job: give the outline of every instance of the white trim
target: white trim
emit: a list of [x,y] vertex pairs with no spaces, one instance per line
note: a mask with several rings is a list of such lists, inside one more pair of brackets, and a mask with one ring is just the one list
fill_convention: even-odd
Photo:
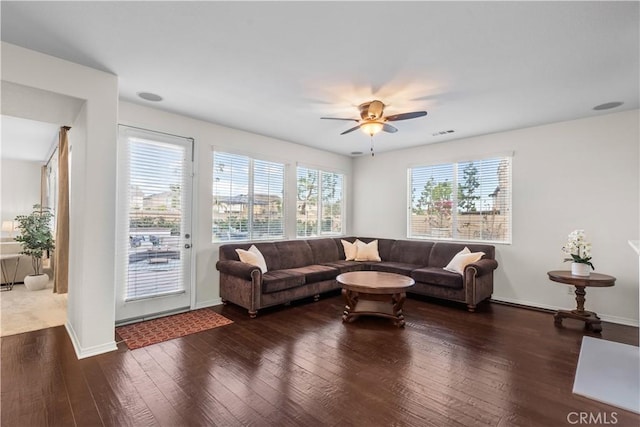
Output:
[[[194,138],[122,124],[118,124],[117,154],[116,217],[115,313],[115,324],[120,323],[128,319],[142,317],[156,313],[163,313],[191,305],[193,301],[196,283],[195,272],[194,226],[193,222],[194,214],[193,206],[195,186],[195,152],[196,146]],[[125,298],[126,293],[128,260],[129,235],[130,207],[129,193],[131,154],[130,146],[133,139],[139,139],[147,143],[170,144],[184,149],[184,158],[182,183],[187,190],[183,192],[182,206],[184,208],[180,218],[180,246],[186,243],[192,244],[189,250],[181,249],[180,260],[184,263],[183,290],[149,298]],[[191,238],[184,241],[184,233],[189,233]]]
[[[221,243],[238,243],[256,241],[287,240],[287,231],[286,227],[287,223],[288,197],[287,181],[288,177],[289,163],[278,160],[272,160],[247,154],[238,153],[233,150],[220,151],[213,145],[209,158],[212,160],[210,174],[212,178],[210,192],[213,194],[216,170],[215,159],[216,154],[243,157],[248,160],[248,178],[247,195],[248,201],[252,201],[248,206],[247,221],[251,226],[249,235],[246,239],[223,241],[222,242],[214,240],[213,229],[213,199],[209,209],[212,219],[209,237],[212,244]],[[264,162],[271,163],[278,166],[282,166],[282,192],[282,202],[283,206],[282,215],[282,220],[283,228],[281,236],[269,236],[263,239],[257,238],[253,236],[254,225],[253,218],[254,206],[255,176],[254,172],[256,162]]]
[[408,163],[407,168],[434,166],[443,164],[456,163],[461,163],[474,162],[491,159],[502,157],[508,157],[512,158],[516,156],[514,151],[500,151],[502,152],[484,153],[481,155],[468,157],[470,155],[447,156],[440,158],[435,157],[429,161],[417,163]]
[[[491,300],[499,302],[502,302],[527,306],[534,308],[538,308],[556,311],[557,310],[566,310],[568,307],[562,307],[544,304],[542,304],[535,302],[519,300],[519,299],[499,297],[491,297]],[[634,319],[598,314],[601,320],[613,323],[637,327],[639,326],[639,321]]]
[[510,240],[509,242],[503,241],[479,240],[470,240],[454,238],[446,238],[430,237],[428,236],[422,237],[413,236],[404,238],[404,240],[427,241],[445,242],[452,243],[472,244],[495,245],[499,245],[510,246],[513,244]]
[[[296,166],[296,173],[297,171],[298,166],[299,167],[304,167],[302,168],[321,170],[325,172],[341,174],[346,176],[347,174],[348,173],[341,169],[338,169],[323,165],[315,165],[310,163],[300,162],[296,162],[295,166]],[[296,178],[297,177],[297,173],[296,174]]]
[[[295,239],[321,238],[332,237],[337,237],[346,236],[345,231],[348,225],[346,220],[347,202],[346,190],[348,183],[346,173],[333,170],[328,170],[324,168],[317,169],[296,163],[295,179],[296,189],[296,213],[295,222],[296,226],[295,235]],[[317,172],[318,181],[317,190],[317,210],[316,214],[318,219],[316,227],[317,234],[312,236],[299,236],[297,233],[297,223],[298,219],[297,205],[298,173],[300,168],[310,171]],[[323,197],[322,193],[323,189],[323,174],[334,175],[341,177],[342,181],[341,190],[341,210],[340,214],[341,224],[341,232],[334,234],[323,234],[321,231],[322,225]]]
[[296,215],[293,222],[295,227],[293,237],[290,239],[320,238],[343,237],[348,235],[347,232],[349,226],[348,219],[348,207],[350,195],[347,189],[350,184],[350,174],[342,169],[329,167],[325,165],[317,165],[312,163],[300,162],[296,161],[295,166],[295,171],[293,171],[294,179],[297,188],[297,182],[298,178],[297,171],[299,167],[310,169],[314,169],[323,172],[339,174],[343,176],[342,195],[342,210],[341,214],[342,224],[342,233],[338,235],[322,235],[314,236],[297,236],[297,194],[296,192],[294,202]]
[[199,309],[206,308],[214,306],[222,305],[223,303],[221,298],[216,298],[208,300],[199,302],[194,308],[194,310]]
[[111,341],[100,345],[94,346],[87,348],[82,348],[80,344],[77,336],[71,324],[67,321],[65,324],[65,328],[70,338],[78,359],[81,359],[106,353],[117,350],[117,346],[115,341]]
[[[407,167],[406,185],[406,239],[415,239],[440,240],[450,242],[475,242],[488,244],[501,243],[509,245],[513,244],[513,151],[508,154],[498,155],[457,162],[441,162],[430,164],[413,165]],[[508,233],[504,240],[498,241],[485,239],[469,240],[463,239],[456,235],[459,231],[457,225],[458,218],[461,213],[457,211],[458,203],[457,192],[460,185],[458,181],[460,174],[459,167],[461,163],[471,163],[488,161],[489,160],[500,160],[498,169],[504,160],[508,160],[508,207],[507,211]],[[451,227],[452,237],[448,238],[444,237],[440,238],[432,236],[417,236],[412,234],[412,223],[414,196],[413,180],[416,169],[438,167],[440,166],[447,167],[451,166],[452,172],[452,200]]]
[[[241,156],[245,156],[251,160],[257,160],[278,163],[286,166],[290,164],[289,162],[285,160],[281,157],[273,157],[259,153],[249,151],[239,150],[232,147],[228,147],[219,145],[210,145],[211,151],[211,155],[216,152]],[[212,169],[211,173],[213,176],[213,169],[215,165],[212,164]]]

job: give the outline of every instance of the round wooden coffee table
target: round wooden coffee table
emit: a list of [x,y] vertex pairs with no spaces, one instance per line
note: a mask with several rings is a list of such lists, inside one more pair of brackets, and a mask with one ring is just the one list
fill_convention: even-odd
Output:
[[549,271],[547,274],[552,281],[569,285],[575,286],[575,291],[577,307],[575,310],[558,310],[554,315],[554,324],[560,327],[563,318],[570,318],[580,320],[585,322],[585,329],[590,329],[594,332],[601,332],[602,328],[601,321],[595,312],[588,311],[584,310],[586,287],[609,287],[614,286],[616,278],[605,274],[595,273],[591,273],[590,276],[578,276],[572,275],[570,271]]
[[398,327],[404,327],[405,322],[402,310],[403,304],[406,298],[405,290],[415,284],[413,279],[403,275],[392,273],[369,271],[360,271],[340,274],[336,279],[342,286],[342,292],[346,303],[344,312],[342,317],[344,322],[350,322],[359,316],[364,315],[378,316],[392,319]]

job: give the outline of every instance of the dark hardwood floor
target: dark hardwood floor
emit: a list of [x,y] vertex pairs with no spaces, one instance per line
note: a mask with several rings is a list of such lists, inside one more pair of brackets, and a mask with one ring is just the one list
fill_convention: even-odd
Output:
[[[236,323],[132,351],[120,343],[118,351],[78,361],[63,326],[2,338],[1,351],[1,426],[151,426],[228,426],[247,425],[268,426],[571,426],[566,417],[572,412],[597,413],[620,426],[640,426],[640,416],[572,394],[573,380],[584,330],[579,322],[565,319],[563,328],[555,328],[552,314],[497,304],[480,305],[477,313],[468,313],[464,307],[410,298],[405,302],[406,329],[397,329],[387,319],[361,318],[350,324],[342,324],[343,301],[339,295],[329,295],[314,303],[309,301],[260,312],[258,318],[250,320],[245,311],[232,305],[214,308]],[[604,322],[602,338],[638,346],[638,329]]]

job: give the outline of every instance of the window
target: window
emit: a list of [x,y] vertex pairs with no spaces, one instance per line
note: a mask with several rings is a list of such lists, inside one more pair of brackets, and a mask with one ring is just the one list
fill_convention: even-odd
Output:
[[285,164],[254,159],[241,155],[219,152],[213,152],[213,196],[212,219],[212,241],[226,241],[276,239],[284,237],[284,186]]
[[341,174],[302,167],[297,167],[297,237],[307,237],[327,235],[339,235],[343,234],[344,203],[343,192],[344,176]]
[[414,167],[409,169],[409,205],[408,238],[427,238],[498,242],[511,242],[511,157],[497,157],[487,159],[448,164]]

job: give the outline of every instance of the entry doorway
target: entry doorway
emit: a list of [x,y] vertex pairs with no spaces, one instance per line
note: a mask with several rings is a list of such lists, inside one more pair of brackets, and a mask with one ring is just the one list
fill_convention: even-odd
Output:
[[193,139],[121,125],[119,129],[118,154],[118,202],[116,226],[118,231],[116,265],[116,324],[122,324],[188,310],[191,306],[192,283],[191,232],[193,162]]
[[[0,159],[2,163],[2,196],[0,214],[3,226],[0,242],[0,252],[3,256],[2,268],[3,272],[3,285],[0,294],[1,319],[0,336],[5,336],[64,325],[67,318],[67,293],[53,293],[53,280],[55,265],[51,257],[54,253],[49,253],[42,263],[42,272],[48,275],[49,281],[43,290],[27,290],[24,284],[24,277],[34,273],[30,256],[20,254],[23,245],[14,239],[20,232],[15,216],[28,214],[33,212],[35,203],[48,208],[55,214],[56,210],[57,178],[57,150],[60,125],[53,123],[2,114],[1,118],[2,124],[2,147]],[[55,239],[55,221],[52,221],[52,230]]]

